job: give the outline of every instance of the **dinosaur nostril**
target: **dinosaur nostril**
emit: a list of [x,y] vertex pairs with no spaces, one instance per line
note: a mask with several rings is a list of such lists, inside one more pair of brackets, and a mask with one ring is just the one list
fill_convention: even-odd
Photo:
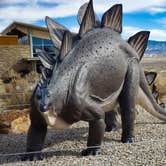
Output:
[[44,108],[45,111],[47,109],[47,105],[44,105],[43,109]]
[[49,94],[48,92],[47,97],[50,97],[50,93]]
[[51,96],[51,92],[47,90],[46,92],[46,96],[49,98]]

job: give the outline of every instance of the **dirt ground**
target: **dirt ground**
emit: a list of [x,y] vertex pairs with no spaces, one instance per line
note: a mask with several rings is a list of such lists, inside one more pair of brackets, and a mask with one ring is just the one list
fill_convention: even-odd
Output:
[[141,63],[143,66],[145,68],[149,70],[153,69],[154,70],[158,71],[159,72],[165,70],[166,70],[166,58],[146,58],[148,57],[144,58],[143,59]]
[[[86,123],[80,122],[72,126],[72,128],[61,131],[49,130],[47,136],[45,143],[44,150],[42,151],[55,151],[48,153],[44,154],[44,160],[42,161],[23,162],[19,161],[20,157],[18,156],[4,157],[0,157],[0,164],[5,165],[41,165],[64,165],[68,166],[73,165],[99,165],[122,166],[140,166],[144,165],[151,166],[162,166],[166,165],[166,124],[154,118],[145,111],[140,111],[136,122],[135,129],[135,143],[131,144],[124,144],[120,143],[121,130],[114,132],[109,133],[105,133],[105,136],[102,148],[102,155],[94,157],[80,157],[80,151],[86,147],[86,143],[88,127]],[[8,134],[10,135],[1,135],[1,139],[0,144],[1,154],[14,153],[19,153],[25,151],[26,138],[26,134],[22,134],[18,135]]]
[[[82,149],[86,148],[86,141],[87,137],[88,127],[87,123],[83,122],[76,123],[70,128],[62,131],[54,130],[48,130],[48,132],[43,151],[44,151],[44,161],[31,161],[21,162],[19,156],[4,156],[5,154],[14,153],[20,153],[25,152],[26,138],[26,134],[17,134],[0,135],[0,165],[21,165],[25,166],[32,165],[46,165],[50,166],[54,165],[59,166],[63,165],[66,166],[75,165],[83,166],[81,165],[88,166],[94,165],[119,166],[162,166],[166,165],[166,124],[153,117],[143,110],[141,109],[138,115],[136,120],[135,131],[135,143],[131,144],[123,144],[120,142],[121,134],[121,130],[115,132],[105,133],[105,137],[102,146],[102,154],[98,156],[81,157],[80,153]],[[146,67],[159,70],[166,70],[166,58],[161,60],[151,59],[145,59],[142,64],[147,66]]]

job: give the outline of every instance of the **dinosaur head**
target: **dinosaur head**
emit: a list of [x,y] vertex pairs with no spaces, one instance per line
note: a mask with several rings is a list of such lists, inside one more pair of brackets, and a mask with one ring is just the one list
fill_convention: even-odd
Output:
[[166,104],[160,101],[159,96],[160,96],[159,91],[156,84],[155,85],[155,81],[158,75],[158,73],[154,71],[149,71],[151,72],[145,71],[145,73],[146,79],[148,83],[153,95],[156,100],[156,101],[159,105],[165,109],[166,108]]
[[49,83],[50,79],[52,75],[52,71],[54,67],[56,64],[56,60],[46,52],[42,50],[37,49],[36,51],[40,60],[42,64],[41,68],[40,66],[41,72],[41,74],[40,79],[37,85],[33,94],[33,100],[35,100],[36,105],[41,112],[43,112],[45,111],[46,101],[46,97],[48,94],[47,86]]

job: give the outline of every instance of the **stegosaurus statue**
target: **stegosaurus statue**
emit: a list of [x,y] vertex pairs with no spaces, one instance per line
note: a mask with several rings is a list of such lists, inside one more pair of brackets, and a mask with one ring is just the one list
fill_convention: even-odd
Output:
[[[131,37],[126,41],[121,38],[122,26],[122,4],[115,5],[103,14],[100,22],[94,12],[92,0],[87,3],[79,11],[78,19],[80,24],[80,28],[78,34],[72,33],[65,27],[55,22],[46,16],[46,21],[50,34],[50,36],[56,48],[60,50],[56,60],[44,52],[38,51],[39,56],[44,66],[41,78],[33,94],[32,100],[31,125],[28,132],[27,151],[37,151],[42,150],[44,140],[47,130],[47,126],[58,129],[63,129],[81,120],[89,122],[89,131],[87,144],[87,148],[81,152],[83,156],[100,154],[100,147],[104,136],[105,126],[104,118],[105,112],[113,110],[118,103],[121,109],[122,127],[122,136],[121,140],[124,144],[133,142],[134,132],[134,115],[136,102],[152,114],[162,120],[166,121],[166,111],[157,104],[153,96],[149,90],[142,67],[140,63],[147,45],[149,35],[149,31],[141,31]],[[31,155],[30,158],[36,157],[40,158],[40,155]]]

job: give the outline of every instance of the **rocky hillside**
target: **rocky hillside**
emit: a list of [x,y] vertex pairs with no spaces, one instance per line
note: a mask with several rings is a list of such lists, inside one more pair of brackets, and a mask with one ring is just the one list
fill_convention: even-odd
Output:
[[146,54],[148,54],[150,56],[165,56],[166,58],[166,41],[155,41],[149,40],[147,49],[146,50]]

